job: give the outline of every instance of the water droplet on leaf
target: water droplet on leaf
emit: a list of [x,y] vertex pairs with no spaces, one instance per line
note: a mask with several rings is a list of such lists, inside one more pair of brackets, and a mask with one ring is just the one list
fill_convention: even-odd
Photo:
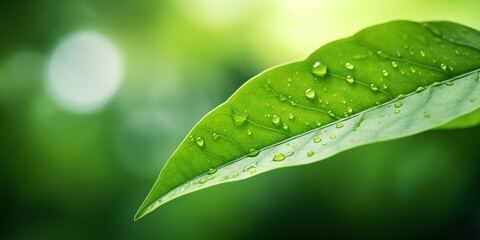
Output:
[[316,98],[315,97],[315,91],[312,89],[307,89],[305,93],[305,96],[310,99]]
[[350,70],[353,70],[354,69],[354,65],[348,62],[346,64],[345,62],[345,67]]
[[281,120],[279,116],[278,115],[274,115],[272,118],[272,122],[276,125],[279,125]]
[[246,156],[251,157],[257,156],[260,152],[260,150],[256,149],[250,149]]
[[202,137],[198,137],[195,141],[196,143],[199,147],[203,147],[204,145],[204,139]]
[[349,75],[348,75],[346,79],[346,81],[350,84],[354,83],[354,79],[353,76]]
[[327,66],[325,64],[321,64],[323,63],[317,61],[313,66],[312,73],[317,76],[322,77],[326,75],[327,71]]
[[284,154],[280,153],[280,154],[275,155],[272,160],[275,161],[282,161],[286,158]]

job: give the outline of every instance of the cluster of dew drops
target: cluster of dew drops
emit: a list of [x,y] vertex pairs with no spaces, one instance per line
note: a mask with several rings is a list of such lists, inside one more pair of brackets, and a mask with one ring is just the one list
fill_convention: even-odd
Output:
[[[327,65],[317,60],[312,66],[311,73],[317,77],[325,77],[328,73],[328,69]],[[288,130],[288,125],[282,121],[279,115],[266,115],[266,117],[271,117],[271,120],[274,125],[282,125],[284,130]],[[240,125],[247,120],[249,114],[233,114],[232,116],[235,123]],[[279,162],[283,161],[289,156],[293,155],[293,152],[286,155],[282,153],[275,154],[272,158],[272,161]],[[440,30],[427,26],[436,36],[433,41],[440,43],[442,42]],[[304,96],[309,99],[316,99],[316,93],[314,89],[309,88],[305,91]],[[201,137],[194,138],[190,136],[191,141],[196,143],[198,147],[203,148],[205,144],[205,140]],[[247,157],[255,157],[260,153],[260,149],[252,148],[246,154]],[[401,112],[400,108],[403,104],[400,100],[393,104],[395,109],[392,113],[397,114]],[[446,63],[439,63],[439,68],[443,71],[453,71],[453,67],[449,67]],[[357,83],[352,73],[345,77],[345,81],[349,84]],[[340,63],[348,70],[352,71],[356,68],[352,62]],[[245,167],[244,172],[250,171],[251,174],[255,173],[256,163]],[[393,57],[390,63],[393,69],[398,69],[400,64]],[[361,60],[366,58],[367,56],[363,54],[353,55],[352,59]],[[377,54],[382,59],[386,59],[391,56],[378,50]],[[279,97],[281,101],[289,100],[293,107],[297,103],[290,101],[291,97],[287,97],[280,95]],[[390,74],[386,68],[380,71],[383,77],[388,78]],[[373,91],[378,91],[379,87],[373,83],[367,86]],[[353,109],[347,106],[347,112],[344,114],[346,118],[353,113]],[[418,71],[413,66],[407,69],[412,73],[422,74]],[[312,139],[313,143],[320,143],[322,140],[319,136]],[[212,168],[206,173],[209,175],[216,173],[217,169]],[[425,91],[426,87],[418,87],[414,93]],[[422,50],[417,53],[423,57],[427,56],[426,52]],[[395,100],[403,99],[407,96],[401,93]],[[268,79],[265,88],[270,91],[270,80]],[[291,112],[288,116],[289,120],[294,120],[295,116]],[[442,85],[442,82],[436,82],[431,85],[432,87]],[[311,157],[315,154],[314,151],[309,151],[306,156]],[[396,51],[396,57],[401,58],[403,53]],[[429,119],[430,115],[424,110],[424,117]],[[215,133],[212,136],[214,140],[218,139],[219,135]],[[338,123],[335,128],[342,128],[344,124]],[[199,181],[203,183],[213,178],[206,178]],[[479,74],[473,77],[475,81],[479,81]],[[323,124],[316,120],[315,124],[319,127]],[[453,82],[449,81],[445,83],[448,86],[452,86]],[[408,53],[412,56],[416,54],[410,49]],[[400,74],[405,75],[404,69],[399,69]],[[328,137],[333,140],[337,137],[333,134]],[[326,112],[332,117],[336,116],[330,111]],[[460,51],[454,50],[455,55],[460,55]],[[432,59],[433,64],[438,64],[438,60]],[[247,134],[252,136],[252,131],[248,129]],[[359,122],[354,125],[358,127],[363,118],[361,118]],[[405,49],[409,49],[409,45],[404,44]],[[469,102],[473,102],[476,100],[472,97]],[[383,84],[383,89],[387,89],[387,85]],[[239,176],[236,172],[232,177]],[[223,180],[228,178],[228,176],[224,176]],[[442,43],[441,48],[445,47]],[[310,124],[306,121],[306,125]],[[353,131],[357,130],[354,127]]]

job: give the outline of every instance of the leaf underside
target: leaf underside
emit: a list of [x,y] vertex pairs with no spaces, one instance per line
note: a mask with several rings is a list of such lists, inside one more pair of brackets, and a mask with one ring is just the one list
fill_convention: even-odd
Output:
[[437,22],[419,23],[407,21],[394,21],[364,29],[351,37],[326,44],[304,60],[283,65],[266,71],[248,81],[224,103],[205,116],[192,130],[168,161],[152,189],[135,216],[136,221],[159,206],[179,196],[221,183],[244,179],[263,172],[282,167],[299,165],[319,161],[340,152],[360,145],[402,137],[438,127],[453,128],[475,125],[479,121],[480,87],[478,79],[480,70],[480,32],[461,25],[449,22]]

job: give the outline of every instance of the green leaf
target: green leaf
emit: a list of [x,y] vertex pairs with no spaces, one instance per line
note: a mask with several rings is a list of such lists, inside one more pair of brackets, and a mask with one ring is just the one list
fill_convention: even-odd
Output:
[[277,168],[306,164],[321,160],[340,152],[360,145],[407,136],[438,127],[459,117],[474,111],[480,107],[480,85],[478,80],[480,68],[480,32],[451,22],[418,23],[406,21],[394,21],[365,29],[351,37],[335,41],[320,48],[303,61],[295,62],[268,70],[248,81],[224,103],[205,116],[193,129],[168,161],[148,196],[135,216],[135,221],[161,205],[177,197],[218,184],[247,178]]

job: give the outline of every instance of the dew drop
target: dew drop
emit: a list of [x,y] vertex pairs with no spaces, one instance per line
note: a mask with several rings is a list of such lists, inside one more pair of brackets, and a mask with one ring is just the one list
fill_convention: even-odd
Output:
[[275,155],[272,160],[275,161],[282,161],[286,158],[284,154],[280,153],[280,154]]
[[424,114],[425,119],[426,118],[430,118],[430,115],[428,114]]
[[470,98],[470,102],[474,102],[475,100],[475,98]]
[[456,55],[460,55],[460,54],[459,50],[456,50],[454,51]]
[[392,63],[392,67],[395,68],[399,67],[398,66],[398,65],[394,60]]
[[420,92],[425,90],[425,87],[419,87],[414,91],[416,92]]
[[315,121],[316,126],[320,127],[322,124],[321,122],[317,120],[316,123]]
[[258,155],[260,152],[260,150],[256,149],[250,149],[246,156],[250,157],[254,157]]
[[239,176],[239,173],[235,172],[235,174],[234,172],[232,176],[233,178]]
[[219,138],[219,135],[215,133],[213,133],[212,138],[215,140]]
[[398,102],[393,105],[397,108],[398,108],[402,106],[404,104],[402,102]]
[[329,111],[327,112],[329,116],[334,117],[335,117],[334,113],[331,111]]
[[235,112],[232,114],[232,117],[234,121],[235,126],[240,126],[247,120],[248,116],[249,115],[245,113],[241,113]]
[[410,69],[412,73],[415,73],[416,72],[415,68],[411,67]]
[[253,163],[249,165],[245,167],[246,168],[242,171],[246,172],[250,170],[251,169],[253,169],[257,167],[256,163]]
[[314,155],[314,151],[309,151],[307,154],[308,157],[312,157]]
[[336,136],[332,134],[331,136],[330,134],[330,139],[335,139],[336,137]]
[[321,142],[321,138],[317,137],[316,136],[313,140],[314,143],[317,143]]
[[477,74],[474,78],[475,81],[478,81],[480,78]]
[[383,70],[382,72],[383,76],[388,77],[389,75],[388,71],[387,70]]
[[440,66],[443,71],[446,71],[447,69],[447,65],[445,63],[441,63],[441,65]]
[[289,128],[287,124],[284,123],[283,125],[283,129],[285,130],[289,130],[287,129]]
[[378,90],[378,88],[375,84],[371,84],[370,87],[371,90],[376,91]]
[[312,89],[307,89],[305,93],[305,96],[310,99],[314,99],[315,97],[315,91]]
[[448,86],[452,86],[453,84],[453,82],[446,82],[447,87]]
[[317,76],[322,77],[326,75],[327,71],[327,67],[326,65],[321,63],[322,62],[317,61],[313,66],[312,71],[313,74]]
[[354,83],[354,78],[350,75],[348,75],[346,79],[346,81],[350,84]]
[[217,171],[218,170],[214,168],[210,168],[207,172],[207,174],[211,175],[212,174],[216,173]]
[[348,62],[346,64],[345,62],[345,67],[350,70],[353,70],[354,69],[354,65]]
[[336,126],[336,128],[342,128],[344,125],[342,123],[338,123]]
[[424,51],[420,51],[420,55],[423,57],[425,57],[425,55],[426,55]]
[[279,125],[281,120],[279,116],[278,115],[274,115],[272,118],[272,122],[276,125]]
[[439,86],[443,84],[442,82],[435,82],[431,85],[434,86]]
[[398,51],[396,52],[398,57],[401,57],[402,55],[400,51]]
[[203,147],[204,145],[204,139],[202,137],[198,137],[195,141],[196,143],[199,147]]
[[349,114],[353,113],[353,109],[351,107],[347,107],[347,111]]
[[290,113],[288,118],[292,120],[295,118],[293,114]]
[[249,128],[247,131],[247,135],[252,135],[252,132]]
[[400,113],[400,109],[396,109],[394,112],[394,114],[396,114]]

